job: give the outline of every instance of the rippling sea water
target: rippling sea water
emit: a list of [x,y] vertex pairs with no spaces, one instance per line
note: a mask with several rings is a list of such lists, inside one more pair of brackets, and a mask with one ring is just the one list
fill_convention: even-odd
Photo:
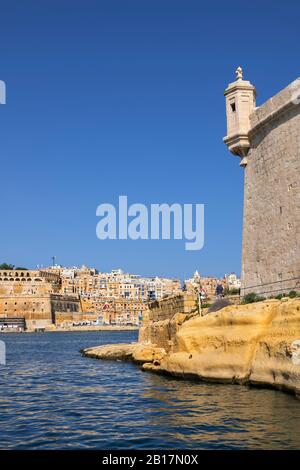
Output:
[[212,385],[159,376],[143,372],[131,363],[103,361],[81,357],[79,349],[102,344],[136,341],[137,332],[55,332],[50,333],[16,334],[0,334],[0,339],[5,341],[7,350],[7,366],[0,366],[0,449],[119,449],[131,448],[142,449],[186,448],[199,449],[269,449],[300,448],[300,402],[293,397],[277,391],[257,389],[234,385]]

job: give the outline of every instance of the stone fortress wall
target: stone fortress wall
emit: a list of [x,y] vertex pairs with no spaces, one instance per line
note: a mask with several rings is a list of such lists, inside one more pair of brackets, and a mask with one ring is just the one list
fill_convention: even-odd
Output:
[[241,70],[237,69],[237,80],[229,85],[225,92],[227,117],[227,135],[224,140],[232,153],[241,157],[241,164],[244,168],[244,207],[242,263],[242,296],[252,291],[269,296],[292,290],[300,290],[300,97],[300,78],[295,81],[261,106],[256,107],[255,99],[256,95],[255,88],[247,81],[243,80]]
[[75,295],[72,296],[59,294],[60,282],[60,277],[56,274],[42,271],[30,270],[0,270],[0,317],[4,322],[6,318],[25,318],[27,329],[42,328],[55,323],[58,324],[64,321],[81,319],[81,307],[79,297]]
[[149,304],[149,311],[148,313],[150,321],[158,321],[171,319],[175,314],[180,313],[190,313],[196,309],[197,309],[197,299],[195,295],[190,293],[181,293],[181,294],[163,299],[159,301],[154,301]]
[[142,343],[147,343],[154,344],[165,349],[168,352],[173,340],[180,325],[189,317],[198,313],[197,295],[187,293],[182,293],[175,296],[152,302],[149,305],[149,309],[143,314],[143,322],[139,334],[139,341]]

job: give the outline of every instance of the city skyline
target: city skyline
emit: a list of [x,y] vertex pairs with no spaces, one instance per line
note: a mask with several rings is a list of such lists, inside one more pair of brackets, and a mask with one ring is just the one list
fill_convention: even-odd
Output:
[[227,295],[233,294],[238,296],[241,284],[236,275],[232,274],[219,279],[215,277],[202,277],[197,271],[182,283],[180,279],[155,277],[147,278],[136,274],[123,272],[120,268],[107,273],[99,272],[95,269],[86,266],[76,267],[67,267],[56,265],[35,270],[30,270],[14,267],[3,263],[0,267],[0,312],[4,316],[0,318],[0,327],[4,328],[8,327],[8,322],[14,328],[28,329],[77,327],[87,323],[91,326],[108,325],[139,325],[152,303],[168,298],[181,298],[187,294],[194,298],[201,289],[201,295],[208,301],[215,297],[218,288]]
[[[16,265],[11,264],[12,268],[13,270],[17,270],[52,269],[50,268],[59,269],[63,269],[67,270],[87,268],[87,269],[96,270],[100,274],[110,274],[117,271],[121,271],[121,273],[125,275],[136,276],[151,279],[158,278],[177,279],[183,282],[190,277],[196,273],[200,273],[201,277],[209,278],[210,277],[219,278],[223,278],[228,275],[233,274],[237,275],[238,279],[240,277],[240,273],[232,270],[225,272],[220,276],[218,276],[214,273],[203,272],[197,267],[186,273],[186,276],[182,277],[171,276],[162,276],[157,273],[153,273],[148,275],[144,275],[144,273],[138,272],[131,272],[123,268],[121,265],[117,266],[111,266],[108,270],[104,270],[96,266],[84,263],[81,265],[69,264],[71,265],[64,265],[59,263],[51,264],[38,264],[34,266],[20,266],[20,264]],[[10,263],[5,263],[4,264],[10,265]],[[53,259],[53,256],[48,259]],[[0,264],[0,270],[1,268],[1,263]]]

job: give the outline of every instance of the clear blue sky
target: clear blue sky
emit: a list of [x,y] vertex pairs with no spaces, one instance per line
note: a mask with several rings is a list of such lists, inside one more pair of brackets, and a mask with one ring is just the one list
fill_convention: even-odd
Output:
[[[29,267],[51,263],[50,257],[55,254],[59,263],[67,265],[88,264],[104,271],[117,267],[145,275],[189,276],[196,268],[203,274],[221,275],[230,271],[240,272],[243,186],[243,172],[236,157],[231,156],[221,140],[225,134],[224,87],[233,79],[236,66],[243,65],[245,77],[257,86],[259,105],[299,76],[300,4],[294,1],[263,1],[135,0],[69,0],[1,1],[0,56],[0,78],[7,83],[7,105],[0,107],[1,200],[0,260]],[[97,204],[116,201],[120,194],[128,195],[130,203],[205,203],[205,245],[202,251],[185,251],[183,241],[99,241],[95,236]]]

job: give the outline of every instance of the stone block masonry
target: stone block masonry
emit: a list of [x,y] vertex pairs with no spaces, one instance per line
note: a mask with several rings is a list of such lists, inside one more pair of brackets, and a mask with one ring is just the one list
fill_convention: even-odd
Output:
[[168,320],[172,318],[176,313],[184,313],[188,314],[197,309],[196,299],[195,295],[187,293],[184,293],[166,298],[159,301],[155,301],[149,304],[149,320],[154,321]]
[[156,301],[149,304],[149,309],[143,316],[143,323],[139,335],[139,341],[143,343],[150,343],[169,351],[172,343],[172,339],[175,335],[179,327],[186,318],[198,312],[197,302],[197,298],[195,295],[187,293],[182,293],[182,294]]
[[[228,133],[224,140],[232,152],[242,158],[241,165],[245,168],[244,185],[243,245],[242,252],[242,295],[252,292],[269,296],[300,289],[300,100],[295,100],[295,89],[298,83],[300,92],[300,80],[298,79],[261,106],[252,109],[239,107],[238,103],[243,100],[243,96],[236,89],[248,87],[248,93],[252,93],[255,101],[255,87],[240,78],[228,87],[225,93],[232,106],[227,105],[228,130],[232,129],[231,120],[235,122],[234,136]],[[242,119],[239,113],[249,113],[248,125],[245,139],[245,128],[239,130],[239,123]]]
[[25,319],[26,329],[44,328],[50,325],[63,323],[65,321],[77,321],[82,319],[80,300],[78,295],[62,295],[60,292],[60,279],[58,275],[42,271],[26,270],[0,270],[0,318],[4,323],[7,318]]

